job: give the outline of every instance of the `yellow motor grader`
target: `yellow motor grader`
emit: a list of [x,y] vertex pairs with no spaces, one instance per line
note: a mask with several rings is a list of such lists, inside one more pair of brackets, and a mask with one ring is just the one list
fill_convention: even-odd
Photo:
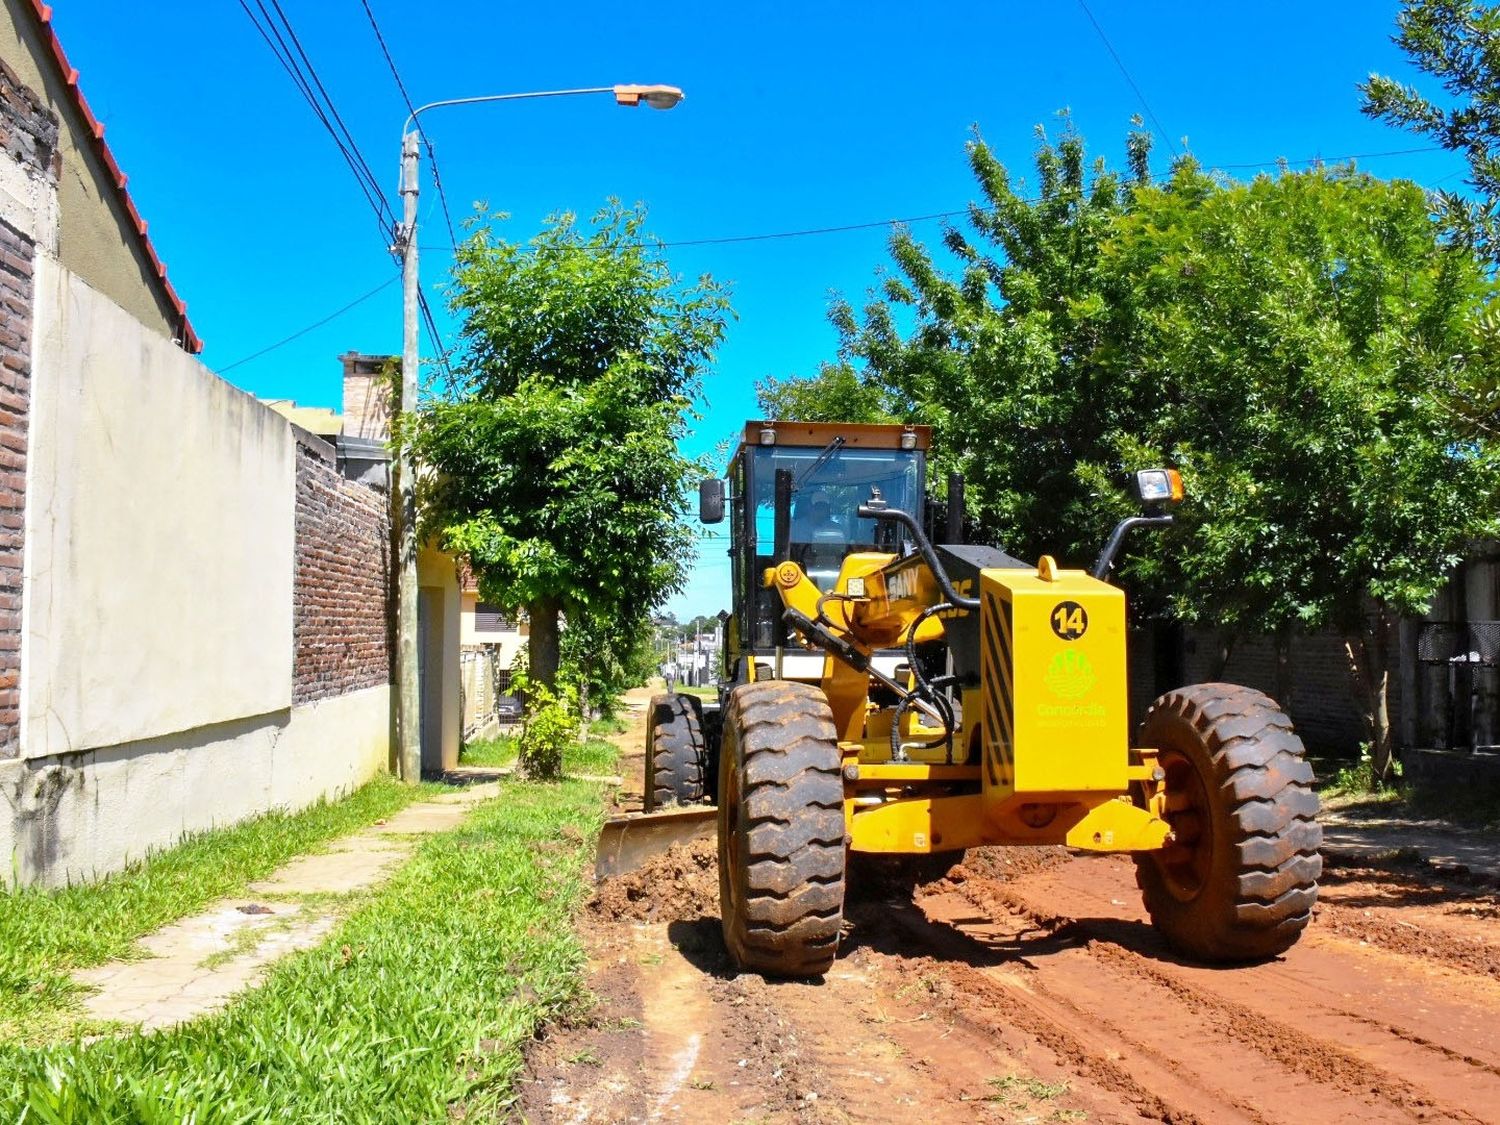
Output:
[[726,632],[719,707],[682,693],[656,696],[648,719],[645,815],[611,820],[601,840],[599,871],[608,875],[668,842],[717,825],[723,937],[738,966],[776,976],[816,977],[829,969],[837,952],[851,853],[946,857],[983,845],[1064,845],[1093,852],[1131,852],[1151,920],[1182,954],[1217,963],[1269,958],[1292,946],[1310,919],[1321,868],[1318,802],[1301,741],[1276,703],[1256,690],[1228,684],[1199,684],[1170,691],[1150,705],[1133,743],[1128,734],[1125,600],[1105,579],[1129,530],[1171,522],[1167,509],[1183,496],[1176,472],[1151,469],[1132,475],[1143,513],[1120,522],[1090,571],[1061,567],[1050,555],[1028,564],[994,547],[962,543],[962,478],[950,478],[943,531],[927,534],[926,427],[749,422],[726,479],[704,481],[699,516],[710,525],[729,518],[734,597]]

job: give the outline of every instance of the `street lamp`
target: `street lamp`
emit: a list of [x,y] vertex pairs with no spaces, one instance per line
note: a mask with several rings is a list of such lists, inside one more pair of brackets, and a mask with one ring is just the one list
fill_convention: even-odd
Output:
[[[401,194],[404,202],[404,220],[396,235],[396,248],[403,261],[403,342],[399,417],[408,418],[415,412],[419,349],[419,286],[417,221],[420,114],[441,107],[562,96],[611,94],[618,105],[632,107],[644,104],[654,109],[668,110],[680,103],[684,95],[679,88],[663,85],[620,84],[613,86],[491,95],[435,101],[413,109],[403,125]],[[418,782],[421,773],[420,702],[417,669],[417,600],[414,473],[410,453],[404,440],[398,444],[395,467],[397,504],[398,567],[397,572],[397,652],[396,656],[398,765],[403,781]]]

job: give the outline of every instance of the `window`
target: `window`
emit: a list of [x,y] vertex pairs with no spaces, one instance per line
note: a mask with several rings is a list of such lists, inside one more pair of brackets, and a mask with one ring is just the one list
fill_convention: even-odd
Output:
[[485,602],[476,602],[475,611],[474,628],[476,632],[490,632],[513,631],[515,627],[515,620],[498,607]]

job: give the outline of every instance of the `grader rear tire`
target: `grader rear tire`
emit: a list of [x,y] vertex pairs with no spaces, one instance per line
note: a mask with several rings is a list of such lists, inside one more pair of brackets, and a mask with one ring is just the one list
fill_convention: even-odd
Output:
[[825,974],[835,959],[843,918],[846,855],[842,781],[836,732],[825,696],[813,685],[774,680],[743,685],[731,691],[724,719],[719,772],[719,862],[722,928],[726,945],[737,966],[771,976],[813,978]]
[[1170,803],[1167,817],[1178,839],[1162,851],[1136,854],[1138,882],[1152,921],[1178,951],[1206,962],[1264,961],[1292,947],[1310,920],[1322,867],[1318,796],[1310,787],[1314,776],[1290,721],[1273,700],[1253,689],[1227,684],[1200,684],[1168,693],[1151,705],[1140,731],[1140,745],[1159,749]]
[[650,699],[646,750],[644,807],[647,812],[675,804],[686,805],[703,803],[706,799],[709,752],[703,730],[700,703],[695,697],[680,693],[655,695]]

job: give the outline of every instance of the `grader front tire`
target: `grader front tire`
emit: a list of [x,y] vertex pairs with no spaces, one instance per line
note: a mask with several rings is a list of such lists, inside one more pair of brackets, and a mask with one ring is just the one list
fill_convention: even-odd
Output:
[[726,946],[738,967],[772,976],[806,978],[822,976],[833,964],[842,927],[846,862],[841,765],[833,719],[823,692],[811,685],[776,680],[743,685],[731,692],[724,718],[719,773],[719,861],[722,927]]
[[1200,684],[1168,693],[1153,703],[1141,727],[1140,745],[1158,748],[1167,783],[1168,819],[1178,839],[1163,850],[1136,855],[1137,876],[1151,920],[1177,950],[1193,958],[1214,963],[1266,960],[1290,949],[1310,920],[1321,872],[1319,806],[1302,743],[1277,703],[1256,690],[1228,684]]
[[703,728],[700,703],[696,698],[682,693],[654,695],[650,701],[646,751],[644,808],[648,812],[674,804],[687,805],[704,803],[707,795],[709,754]]

